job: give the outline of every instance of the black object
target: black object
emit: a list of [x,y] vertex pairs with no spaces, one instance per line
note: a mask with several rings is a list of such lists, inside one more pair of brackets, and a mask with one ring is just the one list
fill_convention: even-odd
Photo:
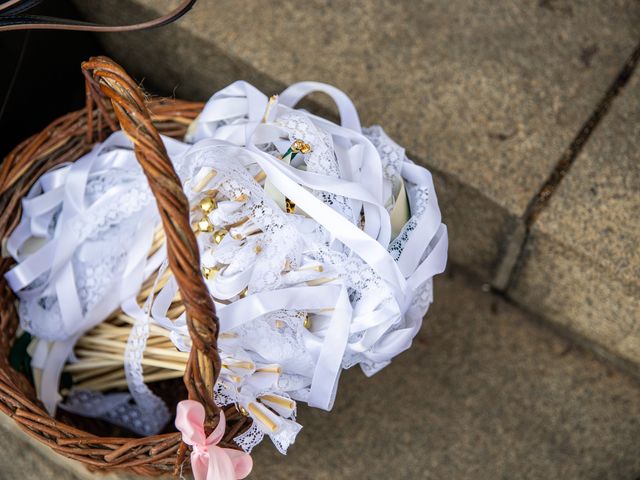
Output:
[[197,0],[183,0],[175,9],[160,17],[145,22],[127,25],[101,25],[68,18],[40,15],[27,14],[25,13],[45,0],[5,0],[0,2],[0,31],[32,29],[44,29],[67,30],[101,32],[121,32],[141,30],[158,27],[171,23],[184,15],[192,8]]

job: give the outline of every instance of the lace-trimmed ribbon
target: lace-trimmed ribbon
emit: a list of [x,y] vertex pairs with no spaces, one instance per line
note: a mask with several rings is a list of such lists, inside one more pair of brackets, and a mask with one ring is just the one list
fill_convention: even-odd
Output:
[[[223,145],[230,139],[247,149],[276,188],[368,264],[392,289],[399,308],[379,305],[357,318],[347,320],[350,329],[332,331],[318,362],[312,383],[310,405],[330,409],[333,401],[330,386],[336,385],[335,370],[326,363],[336,364],[336,358],[342,359],[345,348],[365,354],[371,361],[384,365],[410,345],[422,322],[422,313],[411,309],[416,292],[431,277],[445,270],[447,254],[447,231],[441,220],[430,173],[424,168],[406,161],[402,164],[402,175],[406,181],[423,186],[429,190],[431,197],[404,246],[398,262],[394,261],[387,251],[389,231],[385,228],[374,231],[367,230],[367,226],[390,225],[383,192],[390,192],[390,187],[385,188],[378,172],[382,171],[380,157],[374,146],[361,133],[360,123],[354,105],[343,92],[330,86],[314,82],[305,82],[293,85],[283,92],[277,103],[268,108],[268,98],[246,82],[236,82],[212,97],[198,119],[193,138],[199,141],[188,154],[194,154],[200,149]],[[274,133],[269,124],[279,113],[293,107],[303,97],[316,90],[322,91],[332,97],[338,106],[341,118],[341,126],[309,114],[323,129],[334,136],[334,142],[346,148],[335,148],[340,163],[346,165],[361,165],[357,178],[352,182],[302,171],[284,163],[254,146],[276,140],[267,136]],[[309,189],[335,193],[363,202],[366,221],[364,231],[310,193]],[[247,121],[228,124],[218,128],[219,120],[247,116]],[[362,334],[356,342],[347,344],[346,340],[353,332]],[[393,330],[403,315],[406,325]],[[299,303],[298,308],[304,310],[304,305]],[[365,196],[363,187],[368,189]]]
[[[24,213],[19,225],[9,238],[7,244],[8,251],[19,263],[4,275],[8,283],[20,299],[32,306],[27,325],[21,314],[22,326],[38,338],[53,341],[46,353],[41,346],[40,366],[43,370],[40,392],[42,402],[52,415],[60,399],[58,387],[61,370],[71,354],[76,341],[82,334],[101,322],[123,302],[136,296],[144,279],[158,266],[161,259],[156,255],[150,262],[147,258],[158,216],[156,209],[149,206],[140,210],[132,241],[126,250],[126,258],[122,270],[113,276],[109,285],[104,286],[105,293],[92,305],[83,304],[76,281],[78,268],[71,259],[84,249],[91,255],[105,255],[100,249],[87,249],[87,239],[96,232],[85,227],[96,224],[96,215],[103,215],[106,222],[114,212],[111,207],[116,199],[123,196],[131,187],[124,183],[109,188],[104,195],[91,204],[87,204],[86,193],[88,182],[116,169],[142,176],[130,143],[122,132],[116,132],[104,142],[95,146],[91,152],[72,164],[61,167],[42,176],[23,201]],[[170,138],[162,138],[173,158],[178,158],[187,146]],[[57,298],[60,324],[52,324],[56,316],[43,306],[50,298]],[[57,214],[54,231],[49,229]],[[133,205],[133,209],[140,209],[141,205]],[[40,247],[33,253],[34,245]],[[149,203],[152,197],[147,193]]]
[[[201,155],[220,153],[234,159],[229,175],[235,186],[243,186],[232,169],[251,165],[265,172],[270,183],[306,215],[291,220],[291,225],[302,228],[305,220],[322,230],[322,244],[331,251],[339,252],[339,259],[325,264],[343,275],[322,285],[309,286],[303,283],[311,277],[300,276],[290,284],[279,283],[224,305],[216,303],[222,333],[241,329],[246,323],[281,311],[306,312],[325,312],[321,331],[303,330],[304,347],[314,361],[308,377],[308,396],[302,398],[312,406],[331,410],[340,374],[345,364],[361,363],[366,374],[373,374],[412,344],[428,304],[416,301],[430,284],[430,278],[444,270],[447,257],[447,229],[443,226],[430,172],[406,159],[403,149],[394,144],[402,158],[396,167],[409,191],[416,188],[428,191],[428,196],[401,230],[402,243],[393,240],[388,206],[395,185],[385,177],[379,146],[363,134],[355,107],[346,95],[334,87],[313,82],[294,84],[273,101],[246,82],[236,82],[214,95],[190,130],[189,139],[198,142],[191,147],[176,141],[166,140],[171,159],[180,163],[183,181],[198,181],[216,167],[222,176],[222,165],[208,164],[209,171],[188,168]],[[43,344],[35,361],[43,367],[42,400],[51,412],[59,399],[57,389],[59,374],[79,335],[107,317],[120,304],[137,322],[127,347],[127,378],[134,398],[153,407],[166,419],[166,412],[146,394],[138,363],[148,334],[148,321],[152,320],[171,332],[171,339],[181,351],[191,348],[184,315],[172,321],[167,314],[178,287],[171,278],[152,302],[141,311],[134,300],[142,282],[156,270],[167,254],[162,250],[147,260],[147,254],[158,213],[150,207],[128,249],[125,265],[113,279],[118,295],[104,295],[101,301],[84,314],[70,260],[81,243],[66,227],[71,219],[90,217],[97,207],[84,205],[87,181],[93,175],[113,168],[134,167],[135,160],[128,141],[118,132],[80,161],[45,174],[24,201],[24,217],[8,241],[8,250],[20,263],[6,275],[10,285],[25,302],[54,294],[61,305],[61,334],[52,345]],[[282,151],[290,145],[292,132],[276,121],[279,117],[302,115],[328,137],[340,171],[340,177],[295,168],[257,147],[271,144]],[[235,298],[254,280],[269,273],[252,264],[245,268],[229,268],[207,283],[213,296],[221,300]],[[317,89],[330,95],[337,104],[341,119],[340,125],[293,108],[300,99]],[[292,442],[301,427],[293,421],[294,406],[278,417],[266,408],[276,431],[251,431],[251,435],[269,434],[282,452]],[[350,286],[343,262],[349,260],[379,279],[378,292],[358,298],[358,289]],[[230,396],[232,402],[244,407],[255,405],[262,388],[277,389],[277,377],[269,378],[269,386],[257,388],[256,379],[247,374],[245,388]],[[236,202],[221,201],[212,216],[233,216],[240,207]],[[321,194],[343,198],[351,216],[322,200]],[[127,190],[117,185],[95,203],[105,205]],[[229,235],[217,248],[240,255],[254,250],[255,244],[247,243],[247,251],[231,249]],[[202,447],[194,449],[202,478],[209,478]],[[51,314],[43,309],[31,331],[35,336],[48,337],[37,326],[40,321],[51,320]],[[238,353],[237,345],[221,341],[222,354]],[[37,236],[43,244],[34,254],[26,247]],[[244,170],[251,187],[260,188]],[[359,212],[364,211],[365,222],[361,230]],[[193,442],[204,446],[204,434]],[[161,422],[146,422],[157,430]],[[54,233],[49,232],[51,223],[58,224]],[[61,206],[64,213],[55,221]],[[283,258],[277,257],[280,270]],[[273,217],[282,222],[283,215]],[[249,230],[257,225],[244,225]],[[305,252],[295,251],[300,258]]]

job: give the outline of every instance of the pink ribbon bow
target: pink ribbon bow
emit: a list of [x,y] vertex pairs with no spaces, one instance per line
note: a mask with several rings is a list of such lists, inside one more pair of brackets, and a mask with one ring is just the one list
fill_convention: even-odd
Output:
[[193,474],[195,480],[232,480],[243,479],[248,476],[252,469],[253,464],[251,456],[244,452],[238,450],[219,447],[217,445],[223,437],[226,425],[224,413],[221,411],[218,425],[207,438],[204,429],[205,411],[203,406],[198,401],[186,400],[178,403],[175,425],[182,433],[182,440],[187,444],[192,446],[191,463]]

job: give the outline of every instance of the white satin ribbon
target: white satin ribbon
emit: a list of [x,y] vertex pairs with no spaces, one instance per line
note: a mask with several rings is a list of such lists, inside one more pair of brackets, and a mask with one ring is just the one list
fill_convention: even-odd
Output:
[[[54,320],[50,311],[33,306],[31,312],[38,313],[39,317],[30,319],[31,333],[40,338],[47,338],[54,341],[43,363],[43,372],[40,389],[42,402],[52,415],[60,399],[58,385],[61,372],[77,340],[83,333],[102,321],[124,301],[136,295],[149,269],[158,266],[158,254],[148,261],[147,257],[155,227],[159,220],[154,204],[143,210],[135,236],[127,251],[123,271],[113,277],[104,294],[91,308],[85,309],[81,304],[71,259],[76,252],[80,255],[100,254],[100,247],[83,243],[92,232],[79,230],[85,221],[109,206],[112,201],[128,191],[124,184],[111,187],[105,194],[90,205],[86,203],[86,188],[88,181],[114,169],[121,169],[124,175],[142,178],[130,141],[122,132],[116,132],[75,163],[58,168],[42,176],[32,188],[23,202],[24,213],[19,226],[8,239],[8,250],[19,263],[4,275],[8,283],[22,301],[55,295],[60,309],[60,329],[50,328],[55,337],[49,337],[38,326]],[[181,143],[167,138],[162,139],[173,158],[178,158],[187,147]],[[49,231],[55,212],[60,212],[54,231]],[[40,248],[34,252],[27,248],[39,239]],[[31,286],[36,279],[43,284],[38,287]]]
[[[410,220],[411,227],[402,229],[402,249],[396,261],[389,252],[392,233],[390,211],[399,180],[384,179],[382,154],[363,133],[355,106],[345,93],[332,86],[315,82],[304,82],[290,86],[280,96],[270,99],[246,82],[237,82],[214,94],[188,132],[188,138],[198,143],[188,149],[183,143],[164,139],[173,162],[185,165],[210,150],[236,156],[242,166],[266,173],[268,181],[282,197],[290,199],[304,216],[291,216],[290,223],[311,236],[322,230],[322,244],[369,271],[379,281],[378,294],[355,295],[342,265],[317,263],[330,278],[324,279],[314,269],[282,275],[281,281],[264,291],[245,290],[263,273],[264,265],[255,261],[260,228],[251,220],[232,230],[215,251],[235,258],[206,283],[216,302],[222,334],[231,333],[279,311],[316,313],[314,327],[302,332],[303,343],[314,365],[285,373],[308,375],[300,384],[309,385],[308,404],[328,410],[332,408],[339,377],[347,358],[356,358],[367,374],[373,374],[410,345],[420,326],[426,306],[415,300],[433,276],[445,270],[448,242],[430,172],[404,158],[400,175],[409,193],[417,188],[428,191],[427,203]],[[173,342],[182,352],[191,349],[185,314],[172,321],[167,314],[178,288],[172,277],[153,300],[140,310],[134,299],[143,281],[166,260],[165,248],[146,259],[153,232],[159,220],[154,208],[141,217],[140,226],[128,250],[125,265],[99,303],[83,315],[71,261],[74,253],[88,258],[100,252],[101,244],[83,245],[84,238],[60,227],[79,217],[90,215],[126,193],[126,186],[115,186],[91,205],[86,205],[86,185],[90,177],[113,168],[137,169],[130,142],[121,134],[115,134],[79,161],[44,174],[23,202],[24,217],[9,240],[6,248],[20,263],[6,275],[10,285],[24,300],[38,298],[45,293],[57,296],[61,307],[61,324],[69,334],[43,349],[37,360],[44,368],[42,396],[47,409],[56,408],[58,375],[78,336],[120,306],[137,321],[127,346],[127,376],[134,399],[157,410],[165,418],[163,406],[143,384],[138,356],[144,348],[150,319],[170,331]],[[339,176],[305,171],[297,160],[290,166],[262,149],[271,144],[284,153],[295,137],[279,118],[304,114],[307,122],[328,138],[337,162]],[[273,375],[241,374],[224,367],[223,378],[241,378],[235,401],[247,409],[260,395],[260,389],[277,389]],[[341,125],[293,108],[302,98],[315,91],[325,92],[336,102]],[[208,217],[215,226],[242,210],[242,203],[223,199]],[[289,420],[292,411],[281,411],[282,418],[265,408],[263,414],[282,427],[283,431],[294,438],[300,426]],[[184,181],[193,186],[208,179],[217,167],[213,159]],[[351,208],[350,219],[321,199],[321,194],[342,198]],[[245,356],[238,346],[242,341],[220,340],[222,357]],[[302,241],[305,248],[294,256],[304,266],[317,245]],[[204,261],[213,257],[206,239],[198,238]],[[48,231],[61,206],[63,210],[54,233]],[[199,192],[187,191],[191,202],[199,201]],[[47,281],[35,289],[33,282],[44,277]],[[363,229],[359,228],[361,210],[365,213]],[[233,240],[234,233],[243,239]]]

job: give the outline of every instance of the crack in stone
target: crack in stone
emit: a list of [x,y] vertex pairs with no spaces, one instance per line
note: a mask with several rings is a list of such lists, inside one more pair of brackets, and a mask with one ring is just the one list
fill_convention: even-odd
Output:
[[[522,224],[518,225],[514,234],[508,239],[505,251],[511,253],[502,257],[494,276],[493,287],[500,291],[507,291],[516,279],[523,262],[531,228],[548,204],[553,195],[577,158],[590,137],[609,110],[613,102],[619,95],[628,82],[635,70],[640,60],[640,42],[625,62],[621,70],[609,87],[591,114],[562,155],[547,179],[530,201],[521,220]],[[520,232],[524,226],[524,233]]]
[[577,134],[569,146],[563,153],[552,172],[539,190],[529,203],[524,215],[524,222],[527,227],[531,227],[548,204],[550,199],[582,150],[587,141],[610,108],[612,103],[629,81],[640,59],[640,45],[639,43],[626,61],[622,69],[594,110]]

